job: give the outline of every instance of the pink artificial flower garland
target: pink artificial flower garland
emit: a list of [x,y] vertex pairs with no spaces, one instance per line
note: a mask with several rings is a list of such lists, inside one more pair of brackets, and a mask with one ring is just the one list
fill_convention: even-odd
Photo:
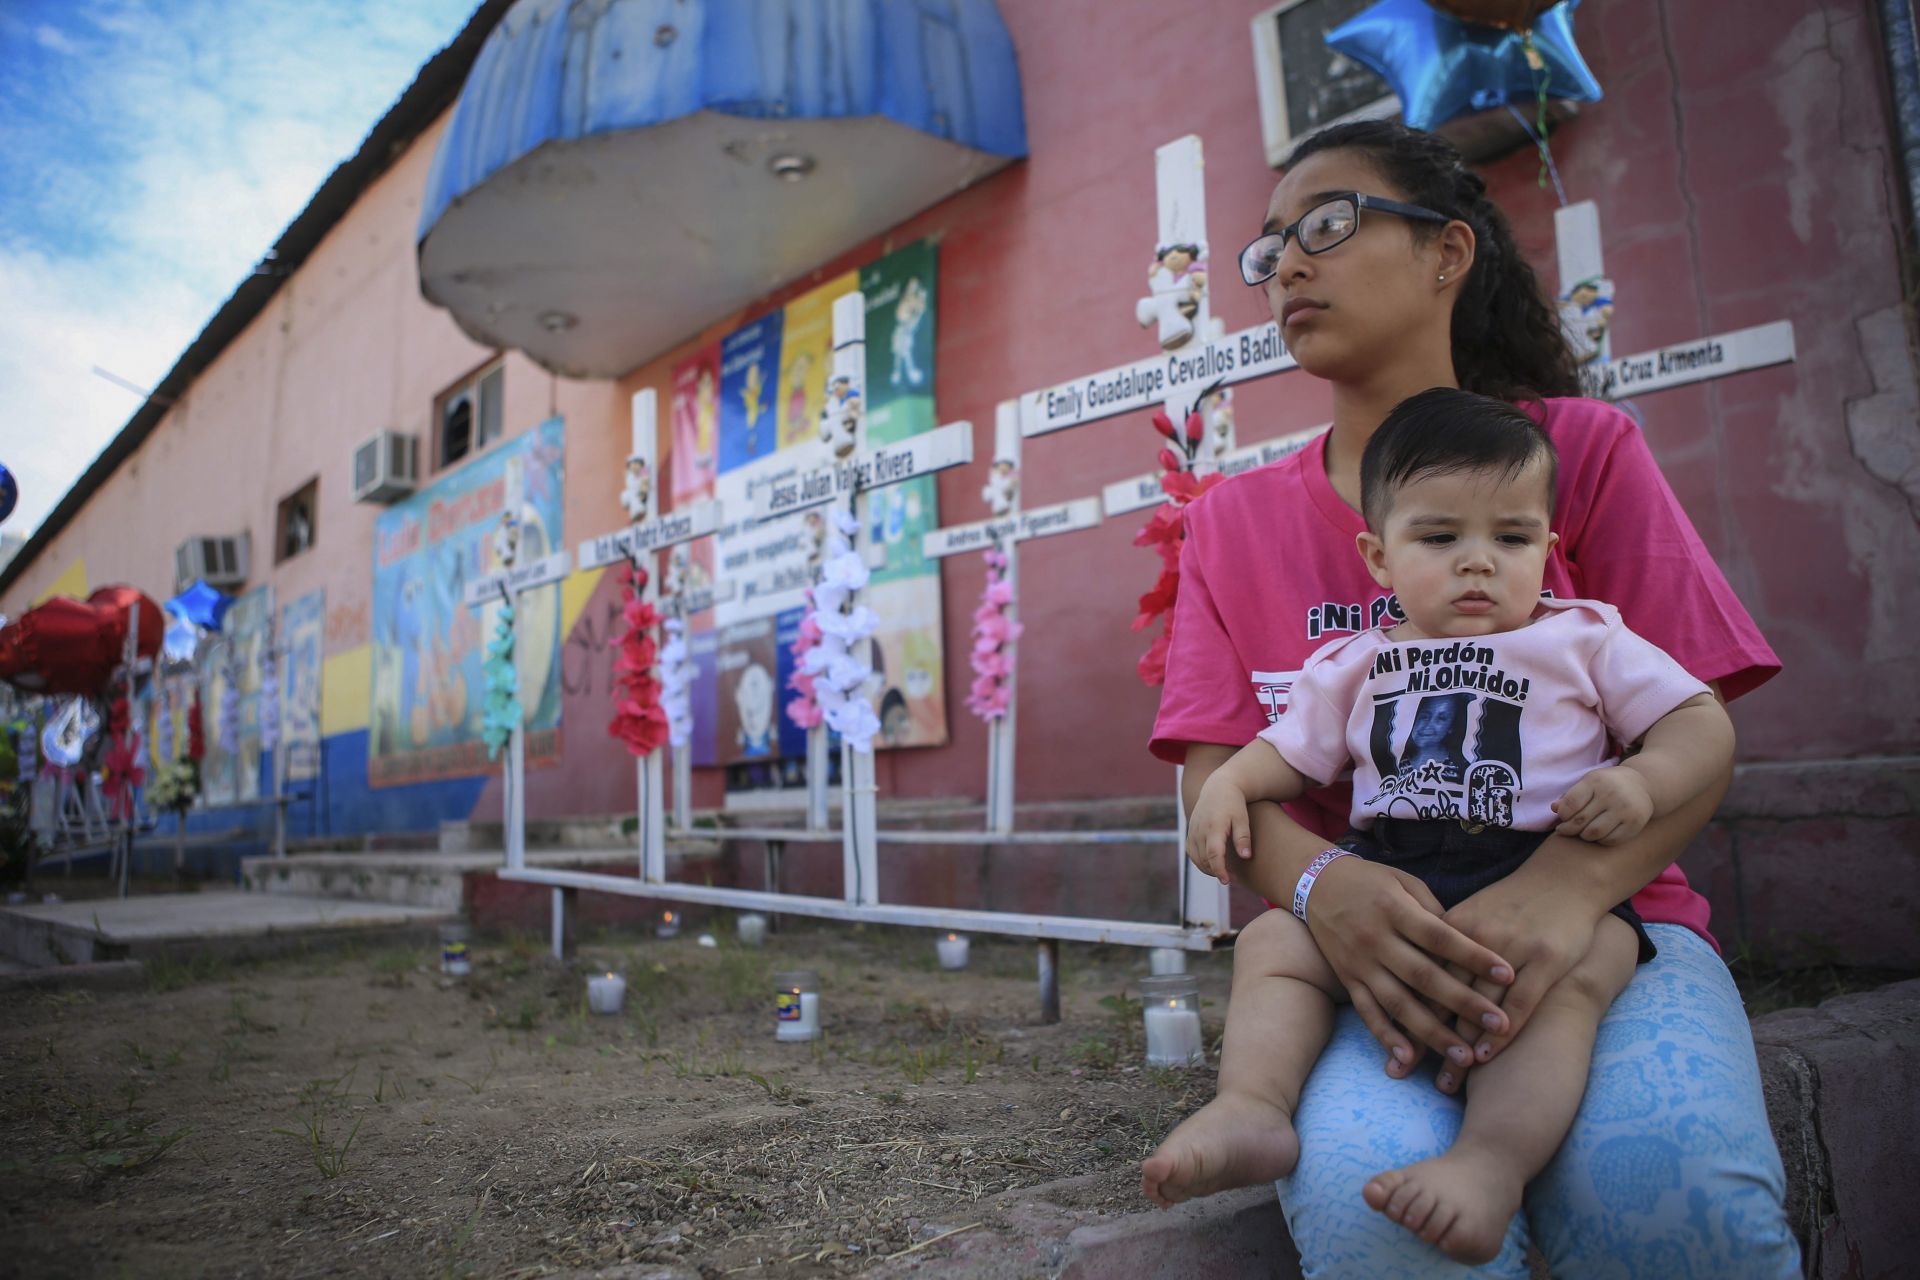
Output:
[[807,652],[819,645],[822,635],[817,619],[812,589],[806,591],[807,605],[799,625],[797,637],[791,648],[795,668],[787,686],[798,695],[788,703],[787,710],[790,719],[801,728],[810,729],[822,723],[825,716],[816,699],[815,684],[817,677],[804,671],[804,658]]
[[1012,585],[1006,578],[1007,556],[998,549],[986,552],[983,557],[987,567],[986,583],[973,617],[971,663],[975,676],[967,702],[968,709],[981,718],[990,721],[1005,717],[1008,710],[1014,666],[1013,643],[1022,632],[1022,625],[1008,617],[1013,599]]

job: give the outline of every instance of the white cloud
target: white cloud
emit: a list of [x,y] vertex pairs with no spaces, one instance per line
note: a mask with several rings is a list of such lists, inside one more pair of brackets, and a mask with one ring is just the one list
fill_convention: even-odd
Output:
[[[16,473],[22,497],[5,530],[30,533],[139,406],[139,398],[90,372],[96,364],[147,388],[155,385],[333,169],[349,156],[429,57],[462,28],[475,0],[417,0],[403,7],[376,0],[320,5],[214,0],[154,7],[136,0],[98,0],[90,4],[46,6],[36,21],[0,11],[0,61],[39,68],[0,90],[0,186],[12,186],[13,202],[0,195],[0,460]],[[27,46],[37,48],[32,64],[14,61]]]

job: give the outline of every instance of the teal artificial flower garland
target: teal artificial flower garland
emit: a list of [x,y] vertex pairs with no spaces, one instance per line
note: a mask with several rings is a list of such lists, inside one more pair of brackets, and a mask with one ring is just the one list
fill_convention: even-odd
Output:
[[482,719],[482,735],[490,759],[494,759],[524,718],[524,712],[518,697],[518,681],[514,658],[513,606],[503,603],[498,610],[494,635],[487,643],[483,671],[485,697]]

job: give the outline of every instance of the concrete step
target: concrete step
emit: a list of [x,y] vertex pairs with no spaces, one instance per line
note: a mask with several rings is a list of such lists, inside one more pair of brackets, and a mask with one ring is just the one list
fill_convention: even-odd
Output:
[[[500,853],[391,852],[387,853],[316,852],[281,858],[269,856],[247,858],[241,862],[241,882],[247,890],[269,894],[388,904],[457,914],[466,905],[468,876],[491,874],[503,865]],[[635,862],[636,856],[631,849],[534,849],[526,855],[529,866],[556,868],[602,867]]]
[[282,894],[251,894],[226,890],[18,905],[0,908],[0,956],[29,967],[92,964],[110,961],[207,954],[235,957],[265,956],[321,940],[336,941],[351,937],[427,937],[452,913],[445,910]]

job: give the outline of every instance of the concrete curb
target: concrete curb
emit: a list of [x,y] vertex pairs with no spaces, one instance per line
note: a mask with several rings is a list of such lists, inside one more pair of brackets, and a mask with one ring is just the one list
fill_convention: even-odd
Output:
[[1912,1157],[1920,1141],[1920,979],[1829,1000],[1816,1008],[1787,1010],[1756,1019],[1753,1029],[1769,1114],[1788,1177],[1788,1217],[1801,1243],[1807,1276],[1875,1277],[1912,1274],[1913,1258],[1920,1253],[1920,1218],[1910,1209],[1920,1182]]
[[[1788,1175],[1788,1216],[1801,1243],[1807,1277],[1862,1278],[1912,1274],[1911,1259],[1920,1254],[1920,1217],[1910,1210],[1920,1179],[1911,1155],[1920,1145],[1920,979],[1761,1017],[1752,1026],[1769,1115]],[[1061,1205],[1085,1178],[1010,1192],[978,1207],[983,1224],[878,1267],[872,1275],[990,1280],[1043,1276],[1069,1280],[1181,1280],[1202,1274],[1212,1280],[1297,1280],[1301,1272],[1272,1189],[1248,1188],[1176,1207],[1106,1216]],[[962,1225],[962,1221],[924,1226],[923,1240]],[[1538,1256],[1531,1260],[1535,1278],[1546,1274]]]
[[102,990],[125,990],[143,987],[148,979],[144,961],[128,959],[38,968],[0,975],[0,998],[16,993],[73,989]]
[[1300,1265],[1272,1187],[1247,1188],[1164,1210],[1140,1213],[1077,1228],[1067,1237],[1068,1257],[1059,1275],[1064,1280],[1098,1280],[1122,1274],[1142,1280],[1183,1280],[1200,1274],[1211,1278],[1297,1280]]

